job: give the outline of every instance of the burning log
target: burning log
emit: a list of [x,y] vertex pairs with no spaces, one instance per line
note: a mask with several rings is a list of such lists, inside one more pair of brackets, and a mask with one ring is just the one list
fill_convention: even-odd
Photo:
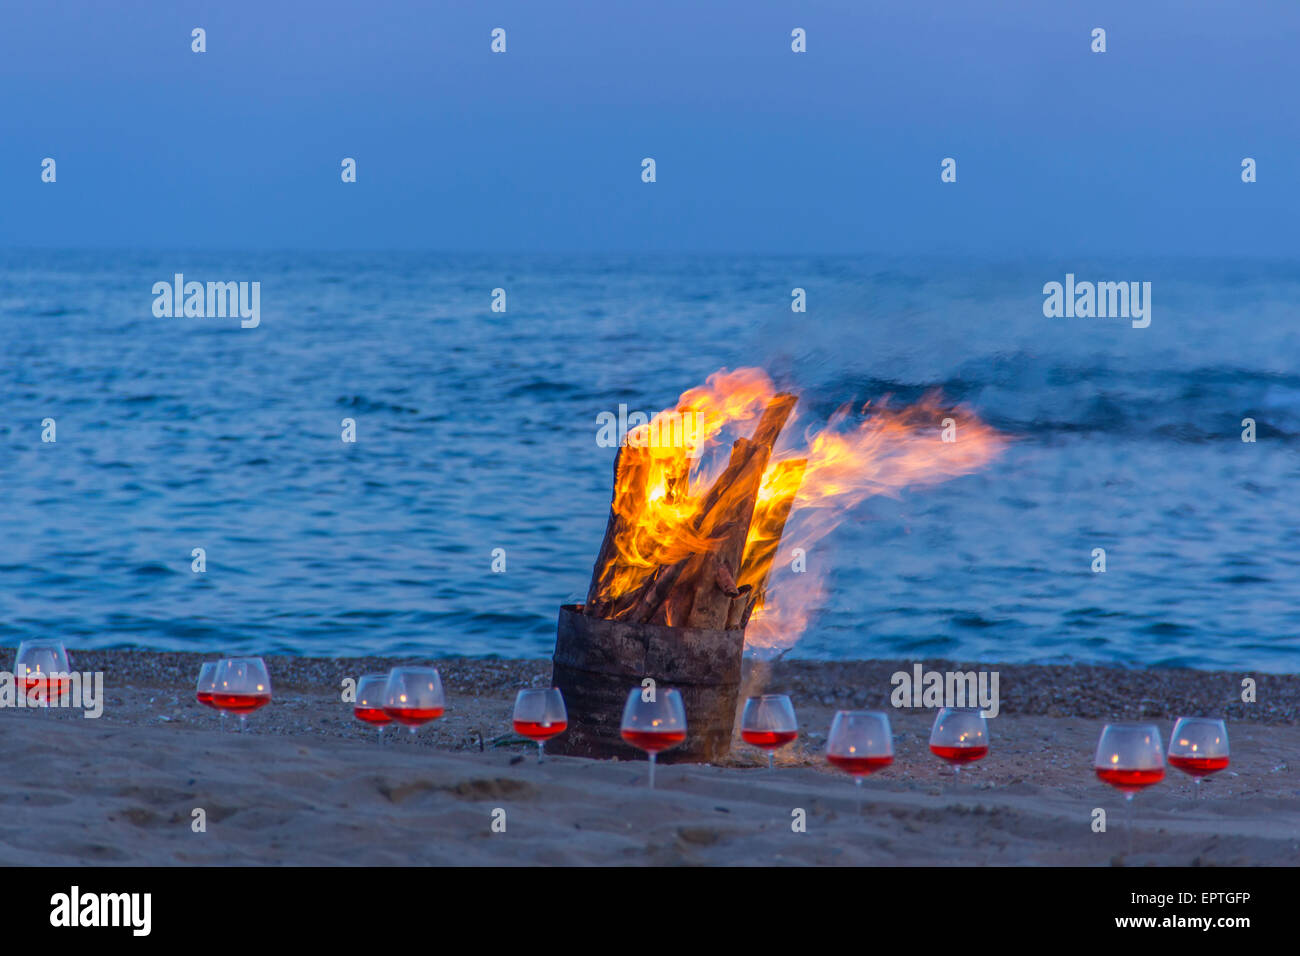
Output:
[[[771,451],[771,447],[740,439],[733,448],[732,466],[739,465],[711,509],[702,515],[700,530],[716,543],[712,549],[692,558],[692,566],[682,576],[694,584],[689,609],[681,612],[680,622],[686,626],[708,629],[724,629],[731,600],[739,594],[734,578],[740,575],[740,564],[757,500],[758,494]],[[730,465],[718,482],[725,480],[733,469]]]
[[742,571],[738,586],[741,593],[731,603],[725,627],[729,629],[745,627],[755,609],[765,598],[767,584],[785,526],[792,509],[807,463],[807,459],[788,459],[773,466],[769,477],[764,480],[779,491],[764,502],[755,514],[741,563]]
[[793,393],[778,393],[767,407],[751,439],[754,443],[764,445],[770,453],[795,406],[799,397]]
[[693,627],[711,630],[726,629],[734,604],[754,594],[754,582],[763,583],[767,575],[747,571],[744,560],[759,497],[774,446],[797,401],[797,395],[783,392],[771,398],[751,437],[735,441],[728,465],[697,504],[686,540],[670,543],[659,550],[677,560],[651,567],[644,566],[638,536],[646,530],[637,526],[656,466],[664,468],[665,496],[671,502],[687,502],[689,466],[685,451],[661,453],[657,461],[645,447],[626,443],[620,448],[615,467],[614,491],[605,533],[596,561],[584,611],[588,616],[628,622]]
[[[1007,440],[967,412],[941,405],[937,395],[898,412],[882,406],[855,422],[852,407],[843,405],[808,442],[801,458],[775,460],[774,448],[798,400],[796,395],[777,393],[762,368],[715,372],[704,385],[683,392],[676,406],[632,432],[616,454],[610,512],[584,604],[560,608],[553,677],[568,704],[569,731],[551,743],[556,752],[601,756],[632,755],[619,736],[619,718],[629,691],[651,678],[657,687],[679,688],[686,707],[686,741],[666,754],[669,760],[713,760],[727,753],[736,707],[741,656],[748,633],[752,645],[787,649],[800,634],[819,584],[814,575],[795,601],[768,602],[768,582],[797,497],[803,511],[798,530],[801,548],[832,531],[849,509],[868,497],[931,484],[978,470],[999,454]],[[753,419],[762,410],[751,436],[736,441],[724,469],[706,489],[692,488],[694,456],[686,451],[686,425],[692,424],[691,453],[729,426]]]
[[620,535],[631,533],[631,524],[638,502],[644,497],[649,474],[649,458],[638,448],[625,444],[620,447],[615,459],[613,490],[610,513],[605,534],[598,553],[586,602],[587,613],[599,617],[604,617],[612,602],[600,598],[601,593],[609,593],[617,566],[618,549],[617,542]]
[[[720,370],[702,386],[683,392],[677,405],[632,433],[617,454],[609,515],[584,605],[565,606],[560,614],[552,680],[565,694],[571,729],[550,744],[557,751],[593,756],[633,755],[619,736],[619,718],[629,690],[647,679],[681,690],[689,719],[686,742],[664,755],[669,759],[712,760],[726,754],[731,738],[747,629],[754,646],[789,647],[804,626],[809,600],[768,602],[769,579],[797,497],[805,511],[798,528],[801,548],[832,530],[849,508],[873,495],[932,483],[982,468],[1005,445],[1005,439],[967,413],[940,406],[936,397],[897,412],[883,407],[853,425],[850,406],[843,406],[807,443],[806,456],[774,461],[774,448],[797,403],[797,395],[776,393],[768,376],[758,369]],[[703,441],[713,442],[724,427],[751,420],[763,409],[752,434],[733,443],[728,462],[706,490],[690,488],[695,460],[685,448],[687,421],[695,426],[691,452]],[[954,417],[961,441],[940,440],[936,423]],[[679,424],[683,442],[663,441],[664,425]]]
[[[775,445],[798,400],[794,394],[772,394],[751,436],[734,441],[728,464],[697,501],[688,496],[690,460],[683,449],[655,447],[631,439],[618,450],[609,516],[584,606],[561,609],[552,681],[563,690],[571,719],[571,731],[550,745],[555,752],[594,756],[630,756],[635,752],[620,739],[618,721],[627,691],[647,677],[682,691],[688,714],[688,739],[666,759],[716,760],[728,752],[734,720],[746,621],[768,576],[777,542],[752,545],[752,531],[779,537],[790,509],[758,504]],[[774,472],[785,475],[789,467],[782,464]]]

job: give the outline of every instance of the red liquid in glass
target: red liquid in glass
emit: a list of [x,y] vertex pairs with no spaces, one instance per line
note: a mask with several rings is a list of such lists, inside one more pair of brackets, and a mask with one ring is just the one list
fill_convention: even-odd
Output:
[[407,708],[385,707],[384,712],[394,720],[402,725],[410,727],[417,727],[441,717],[444,713],[444,707],[424,708]]
[[1164,778],[1164,767],[1145,769],[1126,769],[1111,767],[1096,767],[1095,771],[1098,778],[1104,782],[1113,786],[1126,793],[1135,793],[1144,788],[1159,782]]
[[797,731],[742,730],[741,736],[745,742],[757,747],[765,749],[776,749],[796,739]]
[[1196,777],[1205,776],[1226,768],[1229,764],[1229,756],[1213,757],[1190,757],[1169,755],[1168,760],[1169,764]]
[[48,678],[44,676],[33,676],[29,675],[23,679],[27,693],[37,688],[42,696],[48,692],[51,699],[61,697],[70,687],[70,678]]
[[563,732],[567,727],[567,721],[561,721],[545,723],[534,721],[527,721],[513,720],[513,727],[516,733],[535,741],[545,741]]
[[245,714],[250,713],[269,703],[271,699],[270,694],[221,693],[216,691],[212,696],[212,706],[238,714]]
[[196,700],[200,703],[211,708],[218,709],[214,700],[214,696],[213,692],[207,691],[198,691],[196,694]]
[[834,766],[855,776],[865,776],[893,763],[893,756],[845,756],[828,754],[827,759]]
[[623,730],[620,735],[628,743],[644,751],[656,753],[677,745],[685,740],[686,734],[685,730],[665,731],[651,731]]
[[973,746],[961,747],[937,745],[931,744],[930,749],[934,754],[944,760],[954,764],[968,763],[984,758],[988,752],[988,746]]
[[359,706],[354,708],[354,716],[358,719],[369,724],[379,726],[383,726],[391,723],[393,719],[384,709],[373,707]]

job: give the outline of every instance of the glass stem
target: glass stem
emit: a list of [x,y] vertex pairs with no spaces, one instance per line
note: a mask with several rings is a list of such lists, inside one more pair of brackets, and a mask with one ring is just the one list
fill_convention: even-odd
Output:
[[1126,854],[1131,855],[1133,851],[1133,835],[1135,818],[1134,803],[1134,798],[1135,794],[1129,793],[1125,795],[1126,813],[1126,832],[1127,836],[1126,845]]
[[654,790],[655,781],[656,753],[652,751],[648,754],[649,764],[649,788]]
[[538,762],[539,764],[543,762],[544,748],[545,740],[538,740]]
[[768,770],[773,772],[774,768],[774,752],[769,750],[768,755]]
[[1194,777],[1194,799],[1199,801],[1202,778],[1198,777]]

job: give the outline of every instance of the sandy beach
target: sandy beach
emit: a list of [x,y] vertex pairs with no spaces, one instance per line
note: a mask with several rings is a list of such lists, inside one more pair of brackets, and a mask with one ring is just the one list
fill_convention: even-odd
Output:
[[[219,732],[217,714],[195,703],[190,688],[202,657],[183,653],[73,652],[74,669],[105,671],[104,716],[90,721],[76,711],[0,710],[0,739],[8,770],[1,785],[0,864],[379,864],[508,865],[552,864],[1111,865],[1294,865],[1300,862],[1300,677],[1259,675],[1259,702],[1239,702],[1240,675],[1183,671],[1133,672],[1091,667],[1001,667],[1002,713],[993,721],[991,756],[958,779],[926,749],[932,714],[921,710],[892,710],[897,761],[865,782],[861,810],[851,781],[827,767],[821,753],[834,709],[884,705],[891,675],[909,662],[781,663],[750,674],[749,686],[793,694],[802,728],[799,740],[779,753],[776,772],[768,774],[757,751],[739,744],[724,766],[663,765],[655,791],[646,788],[646,763],[553,757],[538,765],[534,746],[510,733],[509,716],[516,689],[548,683],[549,661],[437,660],[448,691],[448,715],[412,738],[403,730],[381,747],[338,698],[342,678],[391,667],[393,661],[268,658],[275,701],[250,719],[250,733]],[[1194,803],[1188,778],[1176,772],[1138,797],[1133,853],[1126,854],[1122,799],[1091,774],[1092,753],[1103,722],[1143,716],[1167,731],[1174,716],[1193,711],[1227,716],[1233,749],[1232,766],[1206,783],[1203,800]],[[1107,833],[1091,831],[1092,811],[1101,806],[1111,815]],[[192,830],[195,808],[206,811],[206,833]],[[806,812],[806,833],[791,829],[798,808]],[[505,811],[505,833],[491,829],[496,810]]]

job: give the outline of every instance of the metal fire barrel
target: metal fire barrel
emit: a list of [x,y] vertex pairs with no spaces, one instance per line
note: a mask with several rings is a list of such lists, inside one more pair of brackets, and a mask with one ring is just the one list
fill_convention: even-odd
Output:
[[563,605],[559,612],[552,681],[563,693],[569,721],[568,731],[547,742],[547,753],[603,758],[643,759],[644,754],[623,741],[620,735],[621,716],[629,691],[651,677],[659,690],[676,689],[682,694],[687,720],[687,737],[682,745],[659,754],[660,762],[714,762],[729,753],[737,707],[745,630],[712,630],[612,621],[585,616],[582,605]]

